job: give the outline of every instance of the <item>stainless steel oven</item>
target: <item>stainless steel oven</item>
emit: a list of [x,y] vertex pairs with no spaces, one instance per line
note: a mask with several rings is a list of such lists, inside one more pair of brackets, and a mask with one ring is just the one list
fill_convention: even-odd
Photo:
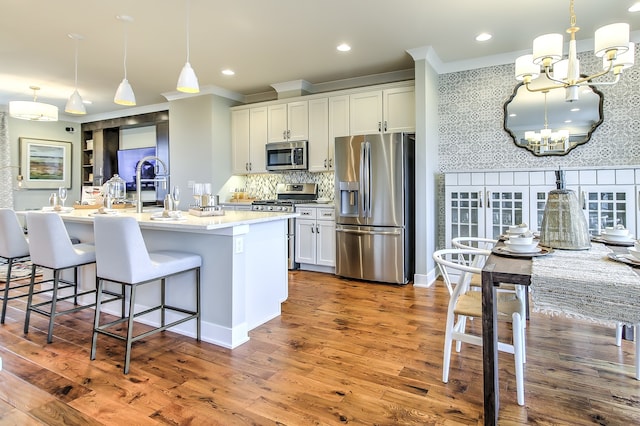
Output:
[[[317,184],[313,183],[305,183],[301,184],[277,184],[276,189],[276,198],[268,200],[259,200],[253,201],[251,209],[254,211],[283,212],[293,212],[296,203],[307,203],[317,201]],[[295,261],[295,219],[288,219],[287,239],[288,241],[288,269],[292,270],[298,269],[299,265]]]
[[308,141],[290,141],[288,142],[282,142],[268,143],[265,145],[266,165],[266,170],[271,171],[308,170]]

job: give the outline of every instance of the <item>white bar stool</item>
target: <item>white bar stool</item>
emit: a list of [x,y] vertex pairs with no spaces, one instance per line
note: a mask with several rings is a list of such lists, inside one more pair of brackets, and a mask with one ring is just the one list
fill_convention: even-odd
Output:
[[13,296],[9,295],[11,291],[29,287],[28,283],[11,286],[11,274],[14,263],[28,259],[30,254],[28,243],[23,229],[18,219],[16,214],[12,209],[4,208],[0,208],[0,257],[6,259],[7,263],[7,272],[6,279],[3,291],[3,299],[2,310],[0,318],[0,323],[4,325],[8,301],[19,298],[28,296],[28,293],[23,293]]
[[[103,334],[126,342],[125,353],[124,375],[129,372],[132,343],[138,340],[190,320],[196,319],[197,341],[201,340],[200,287],[200,269],[202,262],[200,255],[176,251],[148,251],[136,218],[123,216],[95,216],[94,221],[94,228],[97,268],[96,280],[97,296],[90,360],[95,360],[98,334]],[[101,300],[105,281],[117,283],[130,287],[130,295],[128,316],[100,325]],[[195,311],[165,304],[166,278],[189,271],[195,271]],[[138,286],[159,281],[161,282],[160,294],[161,298],[160,305],[135,313],[136,290]],[[133,336],[134,319],[158,310],[162,313],[160,326]],[[107,329],[127,321],[126,337],[115,333]],[[165,323],[165,314],[167,310],[186,315],[168,324]]]
[[[78,267],[95,263],[95,249],[93,244],[82,243],[76,244],[72,243],[62,220],[58,214],[53,212],[28,212],[26,216],[28,235],[29,248],[32,264],[32,273],[30,282],[24,327],[24,333],[28,334],[31,311],[49,317],[47,343],[52,343],[55,317],[92,307],[96,304],[78,305],[78,297],[95,293],[95,288],[78,293]],[[53,270],[53,279],[39,282],[44,283],[53,282],[53,288],[34,292],[36,266]],[[33,304],[33,295],[45,292],[51,292],[51,300]],[[58,311],[58,302],[73,298],[74,307]],[[73,268],[74,276],[73,281],[66,280],[61,277],[61,271]],[[59,296],[60,291],[67,288],[73,288],[73,295]],[[50,310],[42,309],[50,304]]]

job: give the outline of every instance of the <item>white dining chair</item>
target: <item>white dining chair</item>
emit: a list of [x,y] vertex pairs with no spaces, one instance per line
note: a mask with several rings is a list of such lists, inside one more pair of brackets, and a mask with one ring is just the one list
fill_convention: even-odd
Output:
[[[448,288],[452,289],[447,311],[443,363],[443,382],[447,383],[449,378],[450,360],[453,341],[456,341],[456,352],[460,352],[462,342],[482,346],[482,336],[466,332],[466,320],[470,318],[482,318],[482,292],[470,290],[470,284],[472,276],[480,274],[482,269],[474,265],[482,264],[485,259],[475,259],[479,257],[486,258],[491,252],[487,250],[481,250],[477,249],[444,249],[434,252],[433,257],[440,269],[443,278]],[[497,310],[499,319],[510,319],[512,323],[512,343],[498,342],[498,350],[509,353],[514,354],[517,400],[519,405],[524,405],[524,371],[523,366],[526,357],[524,328],[521,314],[524,302],[514,293],[497,293]],[[458,281],[453,281],[451,272],[455,272]]]
[[[78,287],[78,267],[95,263],[95,250],[93,244],[83,243],[73,244],[62,220],[58,213],[29,211],[26,216],[29,250],[32,263],[32,271],[28,294],[24,328],[24,334],[28,333],[31,313],[34,312],[49,317],[47,344],[52,342],[54,324],[56,317],[66,314],[93,307],[95,303],[79,305],[78,298],[86,295],[95,294],[95,288],[79,292]],[[41,284],[52,282],[52,288],[35,291],[35,279],[37,266],[52,270],[53,279],[41,281]],[[33,303],[33,295],[44,292],[51,292],[51,299],[37,303]],[[74,308],[60,309],[58,302],[73,299]],[[73,268],[73,281],[62,278],[62,271]],[[72,294],[63,294],[63,289],[72,289]]]
[[28,293],[24,292],[15,293],[15,291],[29,287],[29,283],[16,284],[12,285],[11,279],[12,269],[15,263],[27,260],[30,254],[27,238],[15,212],[11,209],[7,208],[0,208],[0,257],[5,259],[7,267],[6,276],[2,292],[3,296],[2,309],[0,320],[0,324],[4,324],[8,301],[19,298],[27,297]]
[[[451,240],[451,245],[455,248],[473,250],[491,250],[498,242],[498,240],[484,237],[456,237]],[[519,298],[524,301],[523,311],[520,313],[523,320],[523,327],[526,328],[526,322],[529,318],[529,307],[528,290],[525,286],[508,283],[501,283],[497,290],[501,292],[504,291],[517,293]],[[474,275],[471,280],[470,284],[472,287],[481,288],[481,277],[478,275]],[[478,259],[477,261],[484,262],[484,259]],[[482,264],[473,266],[481,267],[484,265]]]
[[[95,216],[94,221],[94,229],[97,271],[96,275],[97,301],[95,312],[90,360],[94,360],[96,356],[98,334],[105,335],[125,342],[125,352],[124,375],[129,373],[132,343],[143,338],[190,320],[196,319],[196,339],[200,342],[201,336],[200,292],[200,270],[202,262],[200,255],[178,251],[148,251],[139,226],[135,218],[124,216]],[[119,319],[100,324],[100,319],[105,282],[118,283],[130,289],[128,314]],[[166,304],[166,279],[172,276],[189,272],[195,272],[195,307],[189,309]],[[138,287],[160,281],[160,305],[136,312],[136,295]],[[134,319],[160,310],[160,325],[144,332],[134,335]],[[114,333],[113,328],[123,323],[127,325],[126,336]],[[168,324],[164,321],[167,311],[178,314],[178,318]]]

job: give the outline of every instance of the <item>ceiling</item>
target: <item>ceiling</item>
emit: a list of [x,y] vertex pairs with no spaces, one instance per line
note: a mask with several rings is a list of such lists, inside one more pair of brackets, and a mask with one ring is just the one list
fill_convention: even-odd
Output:
[[[414,61],[407,50],[431,46],[440,60],[431,61],[438,72],[448,72],[513,61],[518,55],[530,50],[533,38],[544,33],[563,32],[569,25],[569,0],[457,0],[453,3],[422,0],[190,0],[190,60],[202,88],[220,88],[249,99],[253,96],[277,97],[272,84],[304,80],[314,85],[376,74],[391,75],[395,72],[412,69]],[[30,85],[41,87],[38,99],[59,106],[62,119],[70,119],[63,112],[66,100],[73,91],[75,43],[67,34],[76,32],[85,38],[79,42],[78,90],[85,101],[93,101],[87,108],[89,115],[75,120],[88,121],[92,115],[119,112],[126,107],[113,104],[114,93],[124,74],[123,60],[125,31],[128,39],[127,76],[135,93],[138,107],[167,102],[162,93],[174,92],[179,73],[186,60],[187,32],[187,0],[0,0],[0,106],[12,100],[31,100]],[[615,22],[630,22],[632,31],[640,31],[640,14],[626,11],[636,0],[575,0],[579,40],[592,38],[596,28]],[[480,31],[494,34],[490,41],[482,43],[473,40]],[[335,47],[344,41],[353,46],[349,53],[338,52]],[[117,14],[132,16],[133,22],[126,24],[116,19]],[[223,68],[232,68],[236,74],[231,77],[220,74]]]

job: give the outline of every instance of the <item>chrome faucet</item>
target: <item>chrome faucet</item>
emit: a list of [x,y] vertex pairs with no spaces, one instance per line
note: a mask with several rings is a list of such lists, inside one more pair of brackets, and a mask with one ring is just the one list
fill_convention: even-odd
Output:
[[[165,163],[159,158],[155,156],[146,156],[141,159],[138,163],[136,167],[136,195],[137,199],[136,212],[138,213],[142,213],[143,209],[141,197],[141,192],[142,182],[162,182],[162,188],[166,190],[167,179],[168,181],[169,175],[168,170]],[[155,168],[158,171],[158,164],[162,165],[163,174],[155,174],[155,177],[152,179],[141,179],[141,173],[142,167],[145,162],[150,160],[154,160],[157,162]]]

